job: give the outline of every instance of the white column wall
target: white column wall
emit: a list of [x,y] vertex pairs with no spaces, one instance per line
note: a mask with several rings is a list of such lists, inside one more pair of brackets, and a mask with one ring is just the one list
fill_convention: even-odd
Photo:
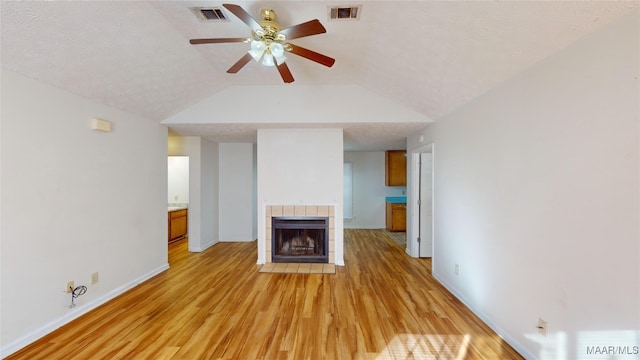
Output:
[[254,211],[255,201],[254,182],[255,178],[254,173],[254,143],[220,143],[219,194],[219,222],[220,226],[219,237],[221,241],[253,241],[258,236],[255,232],[256,227],[254,223],[255,215]]
[[335,265],[344,265],[343,250],[343,221],[342,216],[343,188],[343,138],[342,129],[263,129],[258,131],[257,149],[258,153],[257,169],[258,173],[258,264],[264,264],[266,255],[265,244],[266,215],[265,210],[266,205],[335,205]]

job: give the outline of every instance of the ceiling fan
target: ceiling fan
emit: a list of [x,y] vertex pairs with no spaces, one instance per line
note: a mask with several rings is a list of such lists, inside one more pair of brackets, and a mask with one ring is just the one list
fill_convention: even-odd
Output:
[[289,43],[288,40],[324,33],[327,29],[316,19],[292,26],[283,29],[276,21],[276,13],[270,9],[261,9],[262,21],[257,21],[240,6],[232,4],[223,4],[224,8],[228,10],[251,28],[251,37],[245,38],[217,38],[191,39],[190,44],[226,43],[237,42],[250,43],[250,50],[226,71],[229,73],[236,73],[241,69],[252,59],[256,60],[266,66],[275,66],[285,83],[292,83],[294,79],[286,63],[285,51],[308,59],[328,67],[334,66],[335,59],[302,47]]

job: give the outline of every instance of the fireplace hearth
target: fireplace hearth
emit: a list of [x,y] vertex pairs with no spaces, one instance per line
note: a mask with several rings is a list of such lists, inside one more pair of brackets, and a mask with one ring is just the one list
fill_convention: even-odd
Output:
[[328,263],[329,225],[329,217],[272,217],[272,258],[272,262],[307,263]]

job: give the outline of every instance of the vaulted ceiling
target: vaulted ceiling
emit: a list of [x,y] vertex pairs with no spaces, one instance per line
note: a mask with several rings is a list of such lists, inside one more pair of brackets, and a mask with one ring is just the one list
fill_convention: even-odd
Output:
[[[190,8],[197,7],[222,7],[220,1],[85,1],[17,2],[1,1],[1,59],[3,67],[88,98],[159,122],[228,88],[267,85],[271,86],[356,85],[431,119],[436,120],[577,40],[638,7],[638,1],[380,1],[359,2],[337,1],[235,1],[258,20],[261,7],[276,10],[278,23],[285,27],[318,18],[328,33],[292,40],[293,43],[335,58],[335,65],[329,68],[291,54],[287,63],[295,79],[294,84],[284,84],[277,71],[252,61],[236,74],[229,74],[225,71],[247,52],[249,45],[241,43],[191,45],[188,40],[194,38],[231,37],[248,37],[251,31],[244,23],[223,8],[228,21],[206,22],[199,19]],[[361,5],[358,20],[332,20],[328,19],[329,7]],[[184,135],[200,135],[216,131],[200,124],[191,128],[182,125],[178,131]],[[372,140],[384,145],[386,131],[369,131]],[[397,127],[408,135],[423,123]],[[391,125],[379,122],[369,124],[372,128]],[[242,131],[256,131],[250,126]]]

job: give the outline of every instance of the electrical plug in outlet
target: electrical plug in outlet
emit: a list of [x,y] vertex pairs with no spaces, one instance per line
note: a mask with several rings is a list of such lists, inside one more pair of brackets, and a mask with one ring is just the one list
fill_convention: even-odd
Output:
[[542,319],[539,319],[537,329],[538,327],[538,331],[541,335],[546,337],[547,327],[547,322]]
[[73,281],[68,281],[67,284],[65,291],[67,293],[71,293],[75,287],[74,285],[74,281],[72,280]]

